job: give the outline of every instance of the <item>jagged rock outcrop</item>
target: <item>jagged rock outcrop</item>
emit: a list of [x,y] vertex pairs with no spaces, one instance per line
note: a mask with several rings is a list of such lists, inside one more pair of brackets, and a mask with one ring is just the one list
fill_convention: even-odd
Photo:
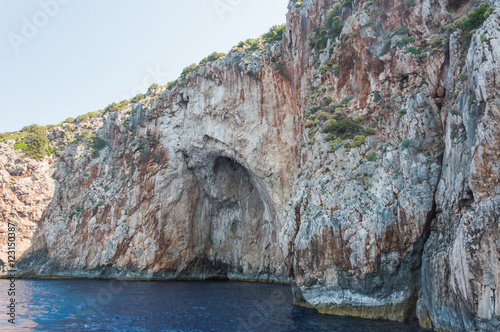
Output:
[[[359,1],[308,0],[291,2],[282,41],[237,46],[226,57],[208,62],[169,87],[156,88],[131,103],[110,108],[98,116],[49,129],[49,138],[61,153],[44,162],[26,161],[21,152],[11,150],[12,143],[0,144],[2,221],[13,221],[20,225],[24,237],[21,254],[31,246],[18,265],[27,276],[50,277],[56,276],[185,279],[223,278],[238,280],[291,282],[296,304],[315,308],[323,313],[405,321],[417,320],[423,326],[444,331],[499,330],[500,234],[500,155],[499,70],[499,12],[491,5],[460,1]],[[94,135],[108,143],[100,152],[91,144]],[[22,172],[11,166],[15,164],[25,165]],[[36,197],[36,204],[21,197]],[[22,180],[24,186],[9,186]]]
[[[456,91],[456,98],[448,104],[448,116],[446,120],[445,151],[443,163],[443,172],[436,195],[437,215],[432,225],[430,237],[426,244],[423,259],[423,294],[419,307],[423,317],[429,317],[435,326],[451,331],[480,330],[494,331],[500,329],[500,165],[500,111],[499,107],[500,75],[500,47],[499,16],[495,14],[488,17],[483,26],[474,34],[462,68],[458,61],[452,61],[448,70],[446,82],[449,91]],[[453,34],[450,43],[450,52],[456,60],[460,57],[458,34]],[[464,74],[467,79],[456,82],[454,77]]]
[[56,184],[51,177],[53,173],[53,159],[47,159],[41,162],[25,157],[21,151],[13,149],[14,141],[9,140],[0,144],[0,225],[0,245],[2,249],[0,253],[0,274],[6,273],[9,269],[8,265],[9,259],[7,251],[9,239],[9,223],[14,224],[15,244],[15,249],[16,261],[31,247],[33,235],[37,229],[37,223],[50,203],[54,194]]

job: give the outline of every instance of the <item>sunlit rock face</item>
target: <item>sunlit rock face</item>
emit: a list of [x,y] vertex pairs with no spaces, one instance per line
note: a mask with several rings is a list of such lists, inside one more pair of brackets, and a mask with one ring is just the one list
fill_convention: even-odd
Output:
[[278,239],[283,223],[282,211],[290,196],[295,174],[301,127],[296,118],[296,107],[292,90],[280,74],[260,64],[261,60],[248,70],[237,66],[240,60],[237,54],[201,69],[171,91],[164,88],[121,111],[106,114],[93,124],[98,135],[107,141],[108,145],[97,158],[89,157],[83,146],[67,146],[57,160],[54,177],[59,186],[51,205],[46,209],[29,255],[24,258],[24,266],[38,276],[68,276],[201,279],[212,278],[288,282],[288,276]]
[[[390,1],[385,3],[352,1],[307,0],[290,4],[283,40],[256,48],[235,48],[224,58],[200,67],[173,87],[152,89],[142,99],[86,120],[49,129],[50,142],[61,150],[59,155],[38,163],[11,149],[12,142],[0,145],[0,174],[2,218],[19,224],[22,258],[19,265],[25,276],[56,277],[60,276],[153,279],[217,279],[291,282],[296,304],[315,308],[323,313],[402,321],[418,321],[423,326],[444,331],[499,330],[500,178],[499,46],[499,15],[494,8],[484,15],[468,41],[457,17],[473,14],[479,5],[469,2]],[[83,134],[89,131],[108,142],[104,149],[95,153]],[[0,241],[7,242],[6,229],[2,224]]]

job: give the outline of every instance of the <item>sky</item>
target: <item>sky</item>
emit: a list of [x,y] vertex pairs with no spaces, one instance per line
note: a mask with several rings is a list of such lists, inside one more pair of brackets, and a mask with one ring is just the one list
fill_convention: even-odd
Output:
[[144,93],[153,82],[163,85],[176,79],[185,67],[200,60],[214,51],[226,53],[240,41],[257,37],[274,25],[285,23],[288,0],[186,0],[182,1],[162,0],[0,0],[0,133],[18,130],[25,126],[35,123],[40,125],[57,124],[68,118],[105,108],[108,104],[130,98],[139,93]]

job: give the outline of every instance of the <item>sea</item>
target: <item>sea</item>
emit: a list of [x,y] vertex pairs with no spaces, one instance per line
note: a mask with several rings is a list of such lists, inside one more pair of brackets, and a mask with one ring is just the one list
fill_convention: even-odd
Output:
[[[9,294],[10,282],[6,280],[0,280],[0,331],[138,331],[267,331],[291,331],[406,332],[422,332],[427,330],[407,324],[323,315],[312,309],[298,307],[293,305],[291,286],[280,284],[210,281],[201,282],[197,281],[182,282],[170,281],[122,281],[70,279],[66,280],[15,280],[15,295]],[[12,298],[16,306],[12,312]]]

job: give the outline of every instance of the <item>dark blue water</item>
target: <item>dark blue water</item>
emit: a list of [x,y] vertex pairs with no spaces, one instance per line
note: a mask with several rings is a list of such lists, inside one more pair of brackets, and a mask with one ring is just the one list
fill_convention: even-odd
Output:
[[320,315],[313,310],[295,307],[292,303],[291,288],[285,285],[225,282],[134,282],[78,280],[36,281],[16,280],[16,315],[16,325],[12,325],[7,322],[7,290],[10,283],[6,280],[0,280],[0,300],[2,310],[0,324],[0,331],[254,331],[381,331],[427,331],[419,328],[397,323],[363,320]]

